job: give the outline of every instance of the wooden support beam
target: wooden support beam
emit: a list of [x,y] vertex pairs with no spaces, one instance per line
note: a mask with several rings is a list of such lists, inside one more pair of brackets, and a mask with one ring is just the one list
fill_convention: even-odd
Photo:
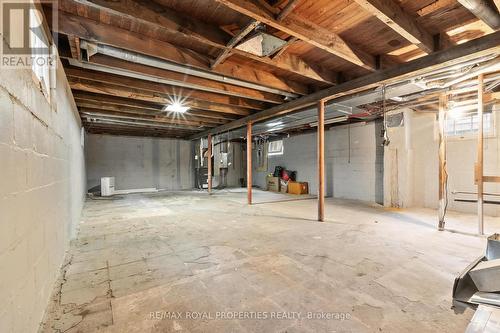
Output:
[[484,85],[484,75],[481,73],[478,77],[478,110],[478,127],[477,150],[477,190],[478,196],[477,200],[478,206],[478,231],[479,235],[484,235],[484,217],[483,215],[484,211],[483,202],[484,182],[483,178],[484,170],[484,162],[483,135],[484,137],[483,130],[484,124],[483,115],[484,107],[483,103]]
[[105,66],[121,70],[148,75],[170,81],[176,86],[189,86],[193,89],[209,91],[217,93],[246,98],[277,104],[281,104],[284,98],[280,95],[241,86],[234,85],[216,81],[205,78],[194,76],[168,70],[153,67],[123,60],[100,54],[97,54],[91,57],[90,62],[94,64]]
[[422,50],[428,54],[432,53],[434,50],[434,43],[432,35],[423,29],[416,21],[416,20],[407,13],[393,0],[354,0],[358,5],[375,16],[407,40],[416,45]]
[[71,54],[72,58],[77,60],[81,60],[81,56],[80,41],[79,37],[70,35],[72,36],[67,36],[70,47]]
[[324,132],[325,126],[324,122],[325,108],[325,101],[321,99],[318,103],[318,110],[317,145],[317,156],[318,178],[318,221],[324,222],[324,207],[325,185],[324,183],[325,179],[325,160],[324,156],[325,152],[324,141]]
[[500,183],[500,176],[483,176],[483,183],[487,182],[492,183]]
[[187,112],[183,114],[181,119],[175,115],[170,115],[166,112],[161,110],[153,110],[119,105],[107,103],[88,101],[75,98],[76,105],[81,109],[89,109],[98,110],[113,114],[113,113],[127,115],[133,115],[153,119],[166,117],[180,122],[182,121],[193,122],[193,124],[202,125],[208,125],[212,128],[212,125],[220,125],[225,123],[229,120],[222,119],[203,117],[199,115],[195,116]]
[[289,47],[297,41],[298,41],[298,38],[291,36],[287,41],[277,52],[270,56],[270,58],[274,60],[275,59],[279,58],[286,50]]
[[212,136],[209,134],[207,138],[207,148],[208,148],[207,152],[207,156],[208,166],[207,164],[208,172],[208,193],[211,194],[212,190]]
[[[144,54],[180,64],[186,66],[190,66],[201,69],[210,70],[210,59],[193,51],[177,47],[171,44],[157,39],[147,38],[144,35],[106,24],[100,23],[82,16],[73,15],[67,12],[59,11],[59,22],[57,26],[51,27],[54,32],[70,35],[74,35],[86,40],[109,45],[127,50]],[[214,72],[269,87],[285,91],[304,95],[308,93],[308,88],[304,85],[277,76],[267,71],[260,70],[236,63],[228,61],[215,68]]]
[[[122,108],[143,109],[147,111],[156,112],[164,112],[163,109],[165,105],[164,103],[150,103],[146,101],[137,100],[133,97],[125,98],[127,97],[121,97],[105,94],[94,93],[74,90],[73,95],[76,101],[85,101],[102,104],[118,106]],[[218,120],[218,121],[229,120],[235,120],[239,115],[227,114],[217,112],[200,110],[201,109],[190,109],[183,115],[188,116],[194,116]]]
[[443,93],[439,96],[438,131],[438,139],[439,169],[439,183],[438,187],[439,191],[438,214],[438,230],[443,231],[445,226],[445,217],[447,201],[446,183],[447,183],[446,154],[446,146],[445,127],[447,107],[447,95]]
[[[121,26],[130,26],[134,32],[139,32],[150,38],[156,39],[159,31],[164,36],[170,36],[165,41],[175,41],[179,37],[188,38],[202,44],[223,50],[227,50],[227,33],[220,29],[176,12],[163,6],[159,6],[145,1],[118,0],[114,1],[104,0],[92,0],[92,2],[84,0],[61,0],[61,7],[64,11],[74,14],[78,14],[90,19],[99,20],[100,16],[95,17],[92,13],[98,12],[107,17],[106,23],[110,24],[119,22]],[[307,67],[307,63],[297,56],[293,56],[292,59],[280,59],[274,62],[267,58],[262,58],[237,49],[231,48],[231,53],[260,62],[313,79],[321,81],[322,75],[315,74],[313,70],[301,70]],[[224,64],[218,64],[218,70],[232,68]],[[323,74],[330,71],[315,65]],[[234,67],[236,63],[234,63],[230,59],[226,60]],[[335,77],[333,73],[325,77]],[[142,29],[138,29],[139,26],[146,26]],[[291,85],[296,85],[292,81]]]
[[491,28],[495,31],[500,28],[500,16],[498,11],[493,8],[484,0],[457,0],[461,4],[473,14]]
[[[128,98],[167,105],[171,104],[174,99],[166,93],[165,94],[152,92],[123,86],[107,84],[91,81],[69,78],[70,87],[74,90]],[[243,116],[251,114],[250,110],[243,108],[204,101],[192,99],[185,99],[183,103],[191,108]]]
[[178,100],[196,100],[205,101],[255,110],[261,110],[265,109],[267,104],[258,101],[209,92],[184,88],[173,87],[169,85],[140,79],[97,71],[72,67],[66,67],[65,70],[67,77],[84,82],[97,82],[137,89],[163,94],[167,94]]
[[226,59],[230,54],[232,49],[244,38],[261,23],[258,21],[253,20],[245,26],[241,31],[232,38],[226,46],[216,58],[211,65],[212,69],[216,67]]
[[247,201],[250,206],[252,203],[252,123],[248,121],[247,126]]
[[276,20],[274,15],[279,14],[279,9],[271,13],[267,10],[262,8],[258,5],[251,1],[241,0],[215,0],[218,2],[240,13],[297,38],[337,56],[349,62],[370,70],[375,70],[375,57],[365,52],[355,49],[347,44],[340,36],[318,25],[308,21],[292,13],[291,13],[281,21]]
[[[244,126],[249,121],[255,122],[290,113],[314,105],[321,99],[330,100],[378,87],[383,84],[388,84],[395,83],[442,68],[455,65],[469,60],[474,59],[494,53],[500,52],[500,30],[493,33],[453,47],[449,49],[433,53],[433,54],[416,59],[396,67],[378,71],[314,93],[308,95],[234,121],[209,131],[211,133],[220,133]],[[193,139],[199,138],[201,136],[195,135],[190,138]],[[209,132],[204,132],[200,135],[205,135]]]
[[105,117],[110,117],[126,119],[134,119],[168,124],[179,125],[191,126],[196,130],[200,130],[204,127],[213,127],[217,125],[215,124],[197,120],[190,119],[189,117],[181,118],[176,118],[169,116],[165,113],[158,115],[148,115],[128,112],[126,111],[113,111],[101,108],[84,106],[79,105],[79,113],[93,114]]
[[301,1],[297,0],[289,0],[289,2],[287,4],[276,17],[277,22],[278,21],[281,21],[292,12],[299,3]]

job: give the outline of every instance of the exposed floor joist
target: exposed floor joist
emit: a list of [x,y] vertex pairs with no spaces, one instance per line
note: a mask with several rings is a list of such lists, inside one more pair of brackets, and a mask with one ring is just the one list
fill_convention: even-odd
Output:
[[407,40],[416,45],[421,49],[428,54],[432,53],[434,50],[434,41],[432,35],[426,31],[408,14],[393,0],[354,0],[357,4],[375,16]]
[[292,112],[298,109],[313,105],[319,100],[325,99],[330,100],[339,97],[376,87],[376,86],[400,81],[412,76],[431,71],[440,67],[448,66],[489,54],[500,52],[500,31],[496,32],[446,50],[438,52],[412,61],[395,68],[391,68],[379,71],[309,95],[249,116],[234,121],[211,130],[196,134],[191,137],[193,139],[212,134],[220,133],[244,126],[247,122],[255,122]]
[[496,8],[492,8],[485,0],[459,0],[457,1],[470,11],[481,20],[491,28],[491,29],[496,30],[500,28],[500,16],[498,11]]
[[129,77],[95,71],[89,70],[84,70],[73,67],[67,67],[65,70],[67,76],[71,78],[78,78],[89,81],[93,81],[149,91],[162,94],[167,94],[175,97],[179,100],[209,100],[221,104],[256,110],[261,110],[265,109],[267,104],[257,101],[203,91],[184,88],[180,88],[148,81],[135,79]]
[[[170,9],[163,7],[159,9],[155,6],[128,0],[111,1],[103,0],[94,0],[90,1],[80,0],[64,0],[61,7],[68,10],[72,10],[73,6],[80,6],[86,9],[87,14],[92,10],[98,10],[108,15],[123,19],[129,20],[132,24],[141,23],[149,27],[144,33],[154,39],[158,30],[163,31],[174,39],[176,35],[181,35],[186,38],[191,38],[199,42],[222,50],[217,59],[208,59],[212,69],[218,67],[233,53],[249,59],[282,69],[318,81],[328,83],[335,83],[336,73],[329,71],[318,66],[312,66],[293,54],[286,58],[279,59],[262,58],[233,48],[246,34],[234,36],[230,41],[226,42],[228,36],[223,30],[180,14]],[[244,29],[251,29],[258,23],[254,21],[246,27],[242,28],[241,32],[249,32]]]
[[215,0],[218,2],[240,13],[259,21],[324,50],[354,64],[370,70],[376,70],[375,57],[370,55],[363,51],[354,48],[350,46],[338,35],[316,24],[307,21],[291,13],[280,22],[274,17],[274,13],[270,13],[265,9],[250,1],[240,0]]
[[[148,91],[116,85],[105,84],[93,81],[89,81],[78,79],[70,79],[69,82],[72,89],[89,92],[114,96],[130,98],[139,100],[167,105],[173,102],[171,97],[167,94],[155,93]],[[227,105],[217,104],[209,102],[190,99],[185,101],[186,105],[187,105],[194,109],[199,109],[209,111],[239,115],[247,115],[252,114],[250,110],[244,108],[231,106]]]
[[[114,46],[120,48],[133,51],[139,50],[144,54],[176,63],[201,69],[210,70],[210,59],[193,51],[177,47],[164,41],[147,38],[140,34],[105,24],[97,22],[93,20],[59,11],[59,21],[57,26],[51,28],[57,32],[67,35],[74,35],[86,40],[93,41]],[[229,60],[215,68],[214,72],[243,80],[248,81],[283,90],[300,94],[307,94],[308,88],[301,84],[280,78],[270,72],[265,71],[234,63]]]
[[[283,97],[277,94],[257,90],[235,85],[225,83],[190,75],[144,65],[107,56],[99,54],[92,56],[89,62],[91,65],[104,66],[119,71],[124,75],[128,73],[146,75],[150,76],[153,80],[156,78],[169,81],[170,85],[182,87],[189,87],[193,89],[206,91],[250,99],[277,104],[283,103]],[[85,68],[85,63],[81,65]]]

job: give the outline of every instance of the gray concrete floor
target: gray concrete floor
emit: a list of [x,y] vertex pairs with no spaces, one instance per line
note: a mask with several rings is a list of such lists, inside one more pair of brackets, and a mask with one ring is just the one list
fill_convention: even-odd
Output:
[[[388,210],[376,205],[352,201],[327,199],[326,223],[315,222],[316,199],[263,203],[269,201],[288,200],[291,196],[255,191],[254,198],[259,204],[246,206],[246,193],[240,190],[223,190],[211,196],[198,192],[161,193],[124,196],[110,200],[87,200],[78,237],[72,244],[42,327],[42,332],[375,332],[463,332],[473,312],[455,314],[451,308],[451,289],[455,275],[483,252],[486,239],[469,235],[476,230],[474,215],[448,213],[448,226],[453,231],[437,232],[435,226],[436,212],[428,209],[408,210]],[[491,218],[486,220],[489,231],[500,229],[500,220]]]

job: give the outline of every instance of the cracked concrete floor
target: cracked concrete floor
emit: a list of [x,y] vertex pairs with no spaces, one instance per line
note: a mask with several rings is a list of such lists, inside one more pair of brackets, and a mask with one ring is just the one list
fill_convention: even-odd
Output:
[[[435,211],[426,209],[414,210],[387,210],[379,206],[353,201],[326,199],[326,223],[315,222],[316,200],[306,200],[256,204],[250,207],[245,204],[246,193],[238,191],[219,191],[210,197],[206,193],[186,192],[130,195],[109,200],[87,200],[77,239],[72,242],[65,264],[41,328],[42,332],[379,332],[463,332],[472,315],[471,311],[456,315],[450,308],[453,277],[484,251],[485,239],[466,234],[476,229],[473,215],[449,214],[449,226],[455,231],[435,231]],[[277,195],[255,190],[255,201],[276,200]],[[491,218],[486,221],[488,228],[498,230],[500,220]]]

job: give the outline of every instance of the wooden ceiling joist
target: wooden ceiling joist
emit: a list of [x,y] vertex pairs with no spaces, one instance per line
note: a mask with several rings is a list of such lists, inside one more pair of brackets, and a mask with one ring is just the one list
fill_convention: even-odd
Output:
[[211,102],[228,105],[257,110],[262,110],[267,108],[267,104],[257,101],[203,91],[184,88],[180,88],[148,81],[135,79],[123,76],[96,71],[88,70],[72,67],[67,67],[65,70],[67,76],[71,78],[78,78],[87,81],[93,81],[149,91],[162,94],[167,94],[174,100],[190,100],[192,99]]
[[80,60],[81,58],[80,39],[76,36],[67,36],[70,47],[71,55],[73,59]]
[[337,56],[347,61],[369,70],[376,70],[375,57],[363,51],[354,48],[349,45],[338,35],[318,25],[303,19],[293,13],[289,13],[283,20],[279,21],[273,16],[279,13],[279,8],[273,13],[251,1],[241,0],[214,0],[238,12],[288,34]]
[[231,39],[226,46],[212,63],[212,68],[214,68],[224,61],[230,54],[233,48],[244,38],[261,23],[258,21],[252,20]]
[[499,11],[488,4],[488,1],[482,0],[457,0],[461,4],[482,21],[492,29],[496,31],[496,30],[500,28],[500,16]]
[[142,110],[118,107],[111,105],[96,104],[88,102],[77,102],[77,105],[80,111],[89,110],[97,111],[112,115],[124,115],[142,117],[145,119],[158,119],[171,120],[174,122],[185,123],[186,125],[211,126],[223,124],[228,120],[199,117],[190,115],[192,114],[175,115],[164,111],[155,113]]
[[[69,82],[72,89],[82,91],[128,98],[167,105],[171,104],[174,101],[167,95],[123,86],[107,84],[93,81],[88,81],[70,78]],[[188,99],[183,103],[192,108],[215,112],[233,114],[243,116],[251,114],[250,110],[244,108],[219,104],[210,102]]]
[[375,16],[400,35],[412,43],[418,46],[422,50],[428,54],[432,53],[434,50],[434,41],[432,35],[423,29],[416,21],[416,20],[407,13],[393,0],[353,0],[361,7]]
[[[71,14],[63,11],[59,11],[59,21],[57,26],[51,28],[57,32],[67,35],[74,35],[86,40],[92,41],[144,54],[183,65],[208,70],[210,70],[210,59],[193,51],[177,47],[171,44],[157,39],[145,38],[143,35],[95,21],[84,17]],[[255,83],[281,90],[299,94],[307,94],[308,90],[307,86],[302,84],[281,78],[270,72],[253,68],[249,66],[233,63],[228,61],[220,65],[213,71],[220,74]]]
[[213,124],[208,124],[200,122],[188,120],[180,119],[173,119],[166,116],[149,116],[141,115],[119,112],[114,112],[104,111],[97,108],[80,108],[80,114],[87,116],[104,117],[119,119],[140,120],[142,121],[163,124],[167,124],[185,126],[182,128],[197,130],[201,127],[209,128],[216,126]]
[[281,21],[293,11],[298,4],[299,4],[300,0],[289,0],[286,6],[280,12],[276,17],[277,22],[278,21]]
[[[119,107],[126,108],[130,107],[135,108],[142,109],[153,112],[162,112],[165,105],[162,103],[154,103],[138,100],[131,98],[121,97],[105,94],[94,93],[75,90],[73,94],[76,101],[83,101],[115,105]],[[214,119],[223,120],[235,120],[239,115],[222,113],[218,112],[206,111],[193,108],[184,113],[184,116],[194,116]]]
[[[87,1],[83,0],[63,0],[62,9],[80,13],[90,13],[90,9],[101,11],[109,15],[127,19],[132,23],[139,22],[150,28],[143,32],[151,38],[156,38],[156,31],[160,30],[170,35],[172,40],[179,35],[222,50],[216,59],[208,59],[212,69],[223,67],[222,63],[226,61],[228,56],[233,53],[243,57],[315,80],[331,84],[336,82],[331,79],[336,77],[336,73],[327,70],[318,66],[311,66],[299,57],[292,55],[285,59],[272,59],[265,57],[259,57],[233,47],[260,22],[252,21],[231,39],[227,42],[228,34],[221,29],[191,18],[164,7],[156,11],[142,2],[127,0],[118,0],[114,1],[98,0]],[[79,7],[88,9],[85,11],[78,11]]]
[[104,134],[114,133],[120,135],[127,135],[131,133],[137,133],[137,135],[146,136],[155,136],[154,133],[158,133],[158,136],[171,137],[183,137],[193,132],[193,130],[184,130],[168,128],[152,127],[152,126],[137,124],[127,124],[115,122],[91,122],[84,120],[82,122],[85,127],[89,133],[96,133],[96,131],[100,131],[98,132]]
[[249,122],[253,123],[295,111],[313,105],[320,100],[329,100],[367,90],[375,88],[383,84],[389,84],[401,81],[436,69],[455,65],[462,62],[474,59],[494,53],[500,53],[500,30],[493,33],[457,46],[425,56],[401,65],[397,67],[379,71],[323,90],[254,114],[234,121],[211,130],[196,134],[190,137],[193,139],[210,134],[215,134],[232,130],[244,126]]
[[172,81],[172,85],[189,85],[194,89],[203,89],[207,91],[261,101],[277,104],[283,103],[283,97],[276,94],[252,89],[240,86],[229,84],[208,79],[184,74],[176,72],[135,63],[115,58],[99,54],[95,54],[90,60],[91,63],[129,72],[138,73],[167,80]]

